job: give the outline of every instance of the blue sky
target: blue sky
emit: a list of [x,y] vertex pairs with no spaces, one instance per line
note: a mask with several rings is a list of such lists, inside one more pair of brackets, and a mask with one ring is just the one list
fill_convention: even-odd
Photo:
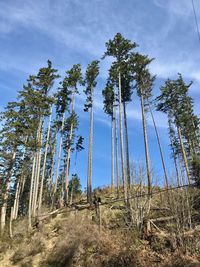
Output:
[[[190,93],[194,100],[195,111],[199,116],[200,110],[200,69],[199,65],[200,59],[200,46],[197,35],[191,1],[186,0],[76,0],[0,0],[0,111],[10,101],[15,100],[18,91],[26,81],[28,75],[36,73],[39,68],[45,66],[48,59],[52,61],[54,67],[58,69],[61,75],[74,64],[81,63],[84,71],[90,61],[101,57],[105,50],[105,42],[113,37],[117,32],[121,32],[125,37],[139,44],[137,51],[147,54],[155,59],[151,66],[152,73],[157,75],[154,91],[155,96],[159,93],[159,87],[167,77],[175,78],[179,71],[186,81],[194,80]],[[101,92],[104,86],[110,61],[107,60],[101,63],[100,74],[95,94],[94,119],[94,143],[93,186],[109,184],[110,180],[111,160],[110,133],[109,118],[103,113]],[[128,120],[130,147],[130,157],[133,162],[144,161],[144,151],[140,107],[137,97],[134,93],[133,102],[128,105]],[[87,175],[87,155],[89,120],[89,114],[83,112],[84,97],[82,94],[77,100],[77,111],[80,117],[80,132],[85,138],[85,150],[78,156],[78,172],[84,186]],[[162,168],[159,157],[154,130],[149,117],[148,122],[148,130],[152,170],[155,174],[154,181],[163,179]],[[155,115],[161,137],[169,172],[172,170],[167,132],[166,118],[163,114],[156,112]],[[199,0],[194,0],[198,19],[200,25],[200,4]]]

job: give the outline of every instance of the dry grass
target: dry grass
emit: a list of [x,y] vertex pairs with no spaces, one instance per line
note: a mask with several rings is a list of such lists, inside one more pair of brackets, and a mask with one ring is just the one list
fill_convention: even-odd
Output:
[[[26,243],[25,243],[16,250],[11,259],[11,261],[15,264],[22,261],[23,260],[29,257],[32,257],[40,253],[44,250],[44,244],[39,236],[31,238],[30,242],[27,246]],[[28,260],[29,264],[30,264],[30,260]],[[24,261],[23,263],[24,265],[26,261]],[[32,265],[28,265],[30,266]]]
[[129,240],[127,239],[123,233],[117,232],[114,233],[108,230],[103,229],[100,234],[98,226],[85,218],[84,220],[79,217],[74,220],[74,218],[69,218],[67,222],[59,222],[55,223],[52,227],[55,232],[58,228],[59,233],[59,237],[56,241],[56,243],[53,248],[49,255],[45,261],[41,263],[41,266],[49,266],[47,267],[55,266],[60,267],[69,266],[73,267],[84,266],[99,266],[112,267],[129,266],[133,266],[133,263],[136,262],[136,248],[133,241],[131,245]]
[[196,259],[193,257],[186,255],[181,254],[183,253],[177,253],[171,257],[164,262],[163,267],[198,267],[200,266],[200,262]]
[[[141,233],[132,227],[127,222],[126,210],[122,206],[122,202],[117,202],[113,204],[101,206],[102,214],[102,229],[99,233],[98,217],[93,209],[83,210],[76,212],[58,214],[56,218],[50,218],[44,221],[42,226],[36,229],[31,233],[27,233],[27,220],[21,220],[14,222],[14,238],[11,240],[6,234],[0,242],[0,266],[3,261],[3,266],[36,267],[94,267],[120,267],[124,266],[129,267],[196,267],[200,265],[197,259],[200,251],[200,228],[186,235],[181,232],[176,232],[176,227],[170,231],[166,225],[158,224],[163,231],[154,231],[148,236],[147,240],[140,240]],[[156,207],[161,205],[163,199],[158,198],[152,205]],[[109,197],[109,191],[106,187],[105,192],[106,198]],[[152,215],[158,216],[157,211],[153,211]],[[5,252],[6,256],[1,262],[1,258]],[[163,214],[158,215],[165,216],[166,210]],[[178,237],[182,238],[180,243]],[[174,225],[175,221],[169,224]],[[103,193],[99,190],[100,194]]]

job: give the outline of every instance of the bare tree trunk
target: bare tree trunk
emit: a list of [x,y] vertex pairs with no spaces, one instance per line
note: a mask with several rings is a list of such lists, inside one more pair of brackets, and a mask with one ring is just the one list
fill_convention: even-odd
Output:
[[178,169],[177,163],[177,159],[175,153],[173,148],[173,152],[174,156],[173,155],[175,168],[177,180],[177,185],[180,186],[180,179]]
[[127,179],[129,188],[129,190],[131,185],[130,170],[130,166],[129,153],[129,149],[128,134],[127,118],[126,113],[126,104],[127,103],[123,102],[124,119],[125,132],[126,148],[126,157],[127,173]]
[[52,203],[52,210],[54,207],[55,197],[57,190],[57,186],[59,173],[60,165],[61,156],[62,146],[62,141],[63,141],[62,137],[63,133],[62,134],[64,126],[65,115],[63,112],[62,123],[61,128],[60,141],[58,154],[57,165],[56,174],[55,185],[53,190]]
[[[24,175],[22,178],[22,181],[20,190],[21,194],[24,192],[24,188],[26,180],[26,178]],[[19,204],[19,203],[18,202],[18,204]],[[18,208],[17,207],[17,209],[18,209]]]
[[33,193],[33,186],[35,174],[36,162],[36,153],[35,151],[33,158],[32,170],[31,181],[30,189],[29,198],[29,202],[28,217],[28,229],[31,230],[32,228],[32,223],[31,219],[32,215],[32,209]]
[[91,106],[90,113],[90,132],[89,145],[88,162],[88,169],[87,186],[87,199],[88,203],[92,204],[92,152],[93,136],[93,106]]
[[168,178],[165,165],[164,157],[161,144],[160,139],[157,128],[154,117],[152,109],[150,104],[148,101],[148,104],[149,108],[153,123],[156,134],[157,140],[159,147],[160,154],[162,162],[163,169],[165,178],[165,181],[167,189],[168,189],[169,185],[168,180]]
[[50,130],[51,124],[52,112],[52,108],[51,106],[49,119],[48,126],[46,141],[44,157],[42,173],[41,183],[40,188],[38,204],[38,212],[40,215],[42,202],[43,188],[44,181],[46,166],[46,162],[48,149],[49,145]]
[[[173,142],[171,134],[170,136],[170,140],[172,151],[172,155],[174,162],[175,169],[176,173],[177,181],[178,186],[180,186],[180,179],[178,170],[177,159],[175,151],[175,148]],[[168,121],[169,129],[173,129],[171,128],[173,127],[170,119],[168,117]]]
[[6,219],[7,203],[8,198],[9,194],[9,191],[11,180],[13,168],[15,162],[16,156],[16,148],[13,153],[9,168],[8,168],[7,172],[7,176],[6,187],[5,192],[3,198],[3,204],[1,208],[1,234],[3,234],[5,226]]
[[114,179],[114,119],[112,115],[111,120],[111,138],[112,150],[111,148],[112,152],[112,162],[111,177],[111,189],[113,194],[115,186]]
[[[68,203],[69,193],[69,172],[70,162],[71,148],[71,144],[73,132],[73,127],[74,127],[73,123],[71,123],[70,130],[69,141],[67,151],[66,168],[66,174],[65,183],[66,199],[66,203]],[[75,91],[73,94],[72,101],[71,113],[72,115],[74,111],[75,99]]]
[[148,197],[151,198],[152,186],[152,180],[151,171],[149,155],[148,144],[147,132],[146,127],[146,121],[145,117],[144,102],[143,93],[141,90],[141,97],[140,95],[141,104],[142,116],[143,130],[144,140],[145,148],[146,164],[147,171],[148,185]]
[[11,207],[10,221],[9,230],[10,237],[12,240],[13,236],[13,231],[12,227],[13,215],[13,207]]
[[50,200],[51,198],[50,202],[52,203],[53,191],[53,182],[55,162],[55,157],[57,145],[56,143],[57,139],[57,131],[55,137],[55,142],[53,146],[53,154],[52,158],[53,156],[52,162],[50,176],[50,181],[49,188]]
[[[189,199],[189,194],[190,196],[188,189],[186,188],[181,188],[181,192],[182,190],[184,194],[185,193],[185,197],[184,195],[183,193],[182,196],[181,194],[183,205],[182,204],[183,208],[184,214],[185,215],[183,218],[183,219],[187,220],[187,223],[190,229],[191,229],[192,224],[191,209],[191,205]],[[181,173],[181,185],[184,185],[185,183],[185,179],[184,179],[185,177],[181,159],[179,159],[179,166]],[[184,200],[184,196],[185,198]],[[186,212],[186,215],[185,214]]]
[[74,166],[74,170],[73,172],[75,175],[76,171],[76,167],[78,154],[77,150],[76,149],[75,157]]
[[[33,216],[37,215],[36,214],[36,210],[38,210],[37,203],[38,196],[39,186],[40,174],[41,166],[41,162],[42,148],[40,148],[38,152],[37,170],[35,178],[35,189],[33,201]],[[40,141],[41,139],[41,145],[42,143],[42,134],[41,132]]]
[[[73,181],[72,180],[71,197],[70,197],[70,205],[72,205],[73,202]],[[72,179],[73,180],[73,179]]]
[[[35,152],[37,153],[36,160],[35,174],[34,181],[33,195],[32,202],[32,208],[33,216],[37,215],[36,214],[37,203],[37,199],[39,184],[40,169],[41,159],[41,155],[42,151],[41,147],[40,147],[39,151]],[[42,146],[42,131],[43,121],[43,117],[41,118],[40,119],[37,134],[37,140],[40,145],[41,146]]]
[[123,133],[122,116],[122,107],[121,90],[121,73],[119,72],[118,76],[119,82],[118,86],[119,104],[119,113],[120,131],[120,135],[121,151],[121,155],[122,173],[123,184],[124,192],[124,200],[126,204],[128,204],[127,197],[128,197],[127,190],[127,180],[125,170],[124,153],[124,140]]
[[[20,178],[18,179],[15,193],[15,196],[13,208],[13,215],[12,219],[15,220],[16,220],[18,216],[19,204],[20,198],[20,194],[24,193],[23,192],[25,180],[23,167],[24,157],[25,159],[26,147],[25,149],[22,156],[22,171],[20,175]],[[28,138],[27,137],[25,142],[26,143]]]
[[13,208],[13,218],[14,220],[17,219],[18,214],[19,200],[20,196],[21,182],[21,177],[20,177],[17,182],[16,190],[15,192],[15,196]]
[[189,171],[188,162],[185,150],[183,143],[181,130],[180,127],[177,127],[179,139],[181,147],[181,151],[183,156],[184,163],[187,175],[189,185],[190,183],[191,185],[191,180]]
[[117,194],[119,198],[120,182],[119,166],[118,146],[118,138],[117,123],[116,108],[116,102],[115,100],[114,109],[114,122],[115,126],[114,124],[115,132],[115,144],[116,152],[115,150],[116,156],[116,177],[117,179],[116,178],[117,182]]
[[36,179],[37,177],[38,162],[38,151],[36,151],[35,167],[34,174],[33,183],[33,187],[32,202],[32,211],[33,213],[35,202],[35,198],[37,183]]

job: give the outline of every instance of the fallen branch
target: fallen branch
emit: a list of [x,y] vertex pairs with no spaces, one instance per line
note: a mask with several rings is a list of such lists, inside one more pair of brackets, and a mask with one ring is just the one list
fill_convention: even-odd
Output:
[[151,222],[162,222],[172,220],[176,218],[173,216],[169,216],[167,217],[163,217],[152,219],[151,218]]

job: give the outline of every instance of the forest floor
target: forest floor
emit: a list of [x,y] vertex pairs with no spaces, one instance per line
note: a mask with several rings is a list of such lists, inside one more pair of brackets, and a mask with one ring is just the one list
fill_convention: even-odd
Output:
[[[23,218],[13,222],[13,236],[12,240],[6,233],[0,240],[0,267],[9,267],[13,266],[24,267],[102,267],[155,267],[159,266],[166,267],[196,267],[200,266],[200,227],[197,226],[193,229],[185,231],[182,235],[170,230],[174,223],[172,222],[167,222],[165,228],[163,224],[155,223],[153,227],[147,231],[139,231],[128,223],[126,212],[122,201],[110,203],[109,205],[102,205],[107,201],[112,202],[113,197],[103,195],[101,210],[95,208],[95,206],[90,207],[85,204],[78,205],[78,209],[72,208],[63,208],[52,214],[43,217],[33,228],[32,232],[27,233],[27,219]],[[99,219],[99,211],[101,215]]]

